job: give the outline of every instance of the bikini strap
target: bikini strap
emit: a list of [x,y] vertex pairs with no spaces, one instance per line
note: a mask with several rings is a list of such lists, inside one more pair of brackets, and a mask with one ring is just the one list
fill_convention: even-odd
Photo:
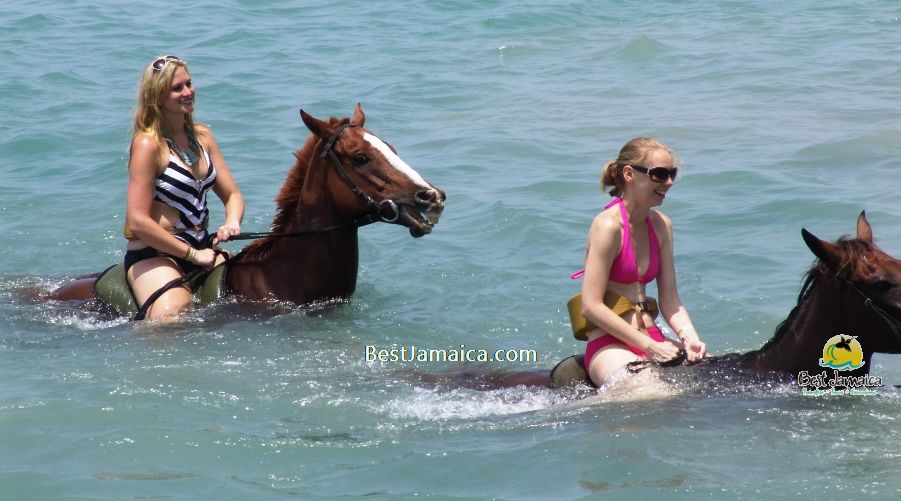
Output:
[[617,197],[606,206],[610,207],[618,203],[620,211],[622,223],[622,234],[621,251],[619,257],[621,263],[630,263],[634,268],[635,278],[637,282],[641,278],[638,272],[639,268],[636,254],[632,244],[630,222],[629,216],[625,206],[624,202],[621,198]]
[[[650,213],[649,214],[646,219],[646,224],[648,228],[649,246],[649,260],[647,268],[644,275],[638,277],[639,281],[646,282],[651,280],[645,280],[646,277],[652,278],[656,276],[659,270],[660,264],[660,246],[659,242]],[[638,273],[637,258],[636,259],[636,274]]]
[[622,254],[628,257],[631,257],[631,260],[634,264],[636,276],[638,275],[638,264],[634,249],[632,245],[631,236],[630,219],[624,203],[621,198],[619,200],[620,211],[623,227],[623,231]]

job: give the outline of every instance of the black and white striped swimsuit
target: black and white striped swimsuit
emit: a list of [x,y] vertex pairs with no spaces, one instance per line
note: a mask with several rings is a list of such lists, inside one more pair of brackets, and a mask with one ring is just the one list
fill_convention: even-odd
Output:
[[199,248],[208,235],[207,229],[209,217],[209,211],[207,207],[207,192],[215,183],[217,177],[215,168],[210,159],[208,151],[203,150],[203,154],[209,167],[204,178],[199,180],[194,177],[179,155],[170,149],[169,156],[169,162],[164,171],[154,181],[154,199],[174,208],[179,211],[179,222],[174,229],[174,236],[194,247]]

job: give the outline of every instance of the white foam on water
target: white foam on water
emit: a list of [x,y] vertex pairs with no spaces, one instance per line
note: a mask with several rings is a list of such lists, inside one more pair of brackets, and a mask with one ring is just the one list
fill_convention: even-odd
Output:
[[388,413],[393,419],[410,419],[424,421],[468,420],[491,417],[521,414],[547,409],[567,400],[561,393],[549,390],[533,390],[521,388],[487,391],[480,391],[465,389],[458,389],[447,391],[419,388],[415,388],[412,393],[395,398],[385,403],[381,410]]

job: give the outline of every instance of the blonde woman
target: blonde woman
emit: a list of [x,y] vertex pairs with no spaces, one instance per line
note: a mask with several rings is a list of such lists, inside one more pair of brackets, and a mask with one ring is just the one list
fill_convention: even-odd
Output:
[[[195,90],[185,61],[175,56],[160,56],[149,63],[141,76],[128,164],[129,177],[125,234],[128,241],[124,263],[129,284],[139,306],[169,282],[197,269],[213,267],[217,262],[217,253],[209,246],[207,192],[211,189],[225,205],[225,222],[213,235],[220,243],[239,233],[244,210],[244,201],[210,129],[194,122]],[[145,314],[148,319],[173,318],[191,303],[192,295],[188,286],[170,288],[155,300]]]

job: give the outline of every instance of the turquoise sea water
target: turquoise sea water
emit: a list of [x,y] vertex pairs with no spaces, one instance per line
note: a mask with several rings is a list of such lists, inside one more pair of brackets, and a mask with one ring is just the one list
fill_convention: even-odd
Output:
[[[567,276],[580,267],[587,225],[607,199],[597,188],[599,168],[630,136],[657,135],[680,153],[686,172],[661,208],[674,220],[680,293],[713,354],[752,349],[762,345],[791,308],[812,257],[799,237],[802,226],[828,240],[854,231],[857,215],[865,209],[882,248],[901,257],[898,196],[901,6],[888,1],[688,2],[667,1],[533,2],[495,0],[450,2],[29,2],[0,2],[0,356],[0,499],[326,499],[359,496],[376,499],[710,498],[897,499],[901,485],[901,397],[890,387],[873,397],[813,399],[784,387],[628,401],[519,389],[486,392],[428,387],[409,376],[410,372],[460,369],[456,364],[366,363],[364,346],[537,350],[539,361],[494,363],[498,371],[548,367],[584,347],[570,336],[564,301],[580,287]],[[273,199],[306,133],[297,109],[319,116],[346,116],[362,101],[370,129],[392,143],[407,162],[448,193],[448,208],[433,234],[414,241],[403,228],[379,224],[362,230],[359,287],[351,303],[321,317],[287,309],[272,317],[247,314],[230,301],[196,312],[187,323],[165,327],[132,324],[22,299],[22,288],[49,289],[120,260],[129,121],[140,70],[156,54],[176,54],[188,60],[198,92],[196,117],[212,126],[247,201],[246,231],[264,231],[274,213]],[[877,355],[870,372],[901,385],[901,358]]]

